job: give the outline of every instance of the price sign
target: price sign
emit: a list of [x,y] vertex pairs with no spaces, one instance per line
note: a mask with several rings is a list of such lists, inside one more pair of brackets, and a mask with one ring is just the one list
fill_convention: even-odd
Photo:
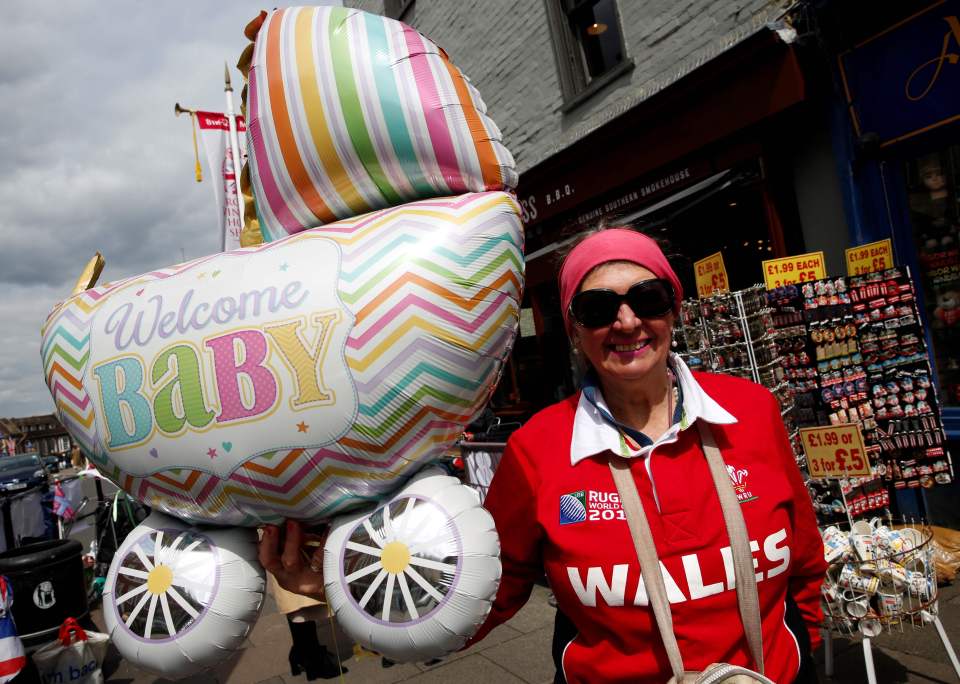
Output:
[[721,252],[717,252],[694,263],[696,284],[699,297],[708,297],[716,293],[729,292],[729,285],[723,257]]
[[826,278],[825,263],[823,251],[762,261],[766,287],[769,290],[788,285]]
[[893,256],[891,240],[887,239],[850,248],[845,250],[847,269],[847,275],[854,276],[888,269],[893,267]]
[[826,427],[803,428],[799,431],[808,467],[810,477],[822,479],[865,476],[871,475],[870,466],[859,425],[855,424],[843,424]]

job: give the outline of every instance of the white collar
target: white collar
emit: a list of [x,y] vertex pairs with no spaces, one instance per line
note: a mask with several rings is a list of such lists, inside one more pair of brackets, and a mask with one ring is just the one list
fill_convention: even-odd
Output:
[[[683,399],[680,423],[674,425],[653,444],[643,448],[632,456],[645,456],[655,447],[675,440],[678,431],[689,428],[698,418],[714,424],[734,424],[738,420],[722,407],[704,391],[680,357],[671,353],[670,364],[674,371]],[[619,430],[605,419],[598,408],[581,393],[575,416],[570,449],[570,463],[575,465],[582,460],[607,451],[621,453],[621,436]],[[595,399],[603,410],[609,412],[601,393],[597,392]]]

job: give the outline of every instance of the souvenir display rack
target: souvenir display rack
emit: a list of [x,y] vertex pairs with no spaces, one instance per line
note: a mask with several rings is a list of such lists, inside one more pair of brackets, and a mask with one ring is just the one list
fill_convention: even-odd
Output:
[[778,350],[772,335],[774,329],[771,309],[767,303],[766,290],[759,285],[739,291],[719,294],[698,300],[683,301],[681,320],[675,329],[675,344],[681,356],[691,368],[739,376],[764,385],[774,393],[781,405],[781,411],[789,427],[793,405],[792,394],[787,383]]
[[800,427],[858,422],[875,472],[871,478],[810,482],[811,492],[821,521],[830,522],[850,516],[855,517],[887,508],[890,502],[889,487],[900,488],[930,487],[951,482],[953,476],[951,460],[944,447],[945,435],[931,382],[932,374],[909,272],[895,268],[882,272],[847,278],[834,278],[778,288],[767,293],[774,329],[772,333],[795,404],[794,421]]

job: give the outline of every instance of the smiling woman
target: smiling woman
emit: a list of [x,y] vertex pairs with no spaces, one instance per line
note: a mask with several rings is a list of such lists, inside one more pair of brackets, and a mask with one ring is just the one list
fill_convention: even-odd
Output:
[[[691,372],[671,348],[671,330],[682,298],[682,286],[654,239],[623,226],[588,233],[567,254],[559,275],[560,308],[569,340],[586,369],[579,393],[541,411],[511,436],[484,504],[493,515],[501,541],[503,577],[491,614],[475,641],[522,607],[535,580],[545,572],[560,607],[554,645],[558,681],[581,682],[665,681],[685,670],[701,671],[718,662],[755,670],[750,681],[808,682],[810,645],[819,642],[819,588],[823,574],[822,546],[812,510],[774,399],[765,388],[737,378]],[[750,497],[738,499],[733,486],[749,487]],[[799,607],[800,618],[792,620],[786,606]]]

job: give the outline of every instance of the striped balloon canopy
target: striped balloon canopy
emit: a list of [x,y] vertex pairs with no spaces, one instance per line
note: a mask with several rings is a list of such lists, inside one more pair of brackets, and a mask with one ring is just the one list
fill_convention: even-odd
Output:
[[514,162],[476,89],[440,48],[413,29],[397,21],[353,9],[334,7],[297,7],[271,11],[259,26],[248,76],[248,144],[252,186],[263,235],[269,241],[309,228],[418,199],[516,187]]
[[516,332],[523,273],[522,228],[515,199],[501,191],[414,202],[311,229],[259,247],[226,252],[86,290],[61,303],[44,323],[41,351],[45,376],[61,421],[97,468],[124,490],[154,508],[177,517],[228,525],[254,525],[290,518],[316,522],[391,494],[427,463],[439,458],[485,404],[500,374]]

